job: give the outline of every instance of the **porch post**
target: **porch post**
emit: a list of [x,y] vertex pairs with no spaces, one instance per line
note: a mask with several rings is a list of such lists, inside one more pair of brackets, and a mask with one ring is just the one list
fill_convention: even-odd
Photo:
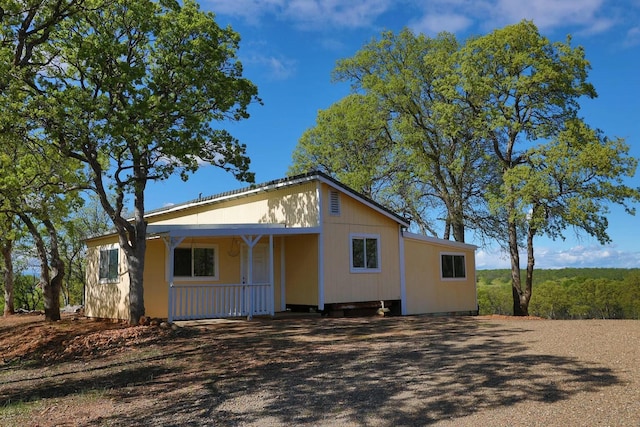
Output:
[[258,235],[255,239],[251,236],[241,235],[242,239],[248,246],[248,279],[247,277],[248,299],[248,312],[247,319],[250,320],[252,319],[254,310],[253,297],[253,249],[254,247],[262,237],[262,235]]
[[273,234],[269,234],[269,278],[270,286],[269,301],[269,305],[270,315],[273,317],[275,313],[274,312],[274,280],[275,275],[274,274],[274,251],[273,238]]
[[321,182],[320,184],[319,180],[316,184],[316,195],[318,203],[318,224],[321,229],[318,235],[318,270],[317,274],[318,282],[318,310],[324,310],[325,293],[324,284],[324,217],[323,194]]
[[407,305],[406,282],[406,269],[405,252],[403,231],[401,225],[399,225],[399,260],[400,282],[401,304],[401,315],[407,315]]
[[280,239],[281,240],[280,245],[280,279],[281,297],[280,308],[282,311],[286,311],[286,269],[285,252],[286,254],[285,247],[285,239],[283,235]]
[[168,292],[168,323],[172,323],[175,315],[175,301],[174,278],[174,250],[184,239],[184,237],[163,237],[163,240],[168,250],[167,258],[168,276],[168,281],[169,285]]

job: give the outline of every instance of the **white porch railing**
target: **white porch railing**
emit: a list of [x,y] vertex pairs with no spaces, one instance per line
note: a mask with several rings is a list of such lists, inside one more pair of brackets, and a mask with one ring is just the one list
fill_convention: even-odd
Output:
[[169,322],[180,320],[189,320],[219,318],[240,317],[246,316],[250,318],[255,315],[273,315],[273,293],[271,283],[256,283],[252,284],[175,284],[169,287],[169,311],[168,318]]

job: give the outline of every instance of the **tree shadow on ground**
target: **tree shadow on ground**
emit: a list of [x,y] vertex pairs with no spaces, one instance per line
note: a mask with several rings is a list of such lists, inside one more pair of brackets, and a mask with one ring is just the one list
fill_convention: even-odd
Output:
[[[163,350],[162,358],[136,359],[116,376],[86,375],[75,380],[74,387],[82,387],[96,380],[96,388],[108,386],[107,396],[122,405],[135,404],[135,411],[125,411],[89,421],[87,425],[141,425],[153,420],[152,425],[281,425],[288,424],[423,425],[470,415],[483,409],[510,406],[526,400],[550,403],[565,399],[579,392],[594,391],[621,382],[609,368],[586,363],[573,358],[535,353],[532,346],[519,338],[526,329],[520,326],[485,323],[473,318],[443,318],[404,317],[399,318],[267,320],[228,322],[200,328],[190,328],[190,333],[173,337],[170,348]],[[0,398],[18,400],[53,384],[44,383],[29,390],[0,390]],[[54,387],[44,397],[68,395],[70,387]],[[154,397],[143,403],[131,387],[143,387],[145,395]],[[147,378],[132,384],[131,378]]]
[[[197,337],[201,347],[196,351],[182,356],[191,363],[209,367],[200,389],[176,398],[162,410],[136,415],[127,421],[136,422],[147,416],[169,426],[174,413],[190,413],[203,422],[218,422],[227,424],[260,423],[266,419],[275,424],[309,424],[350,422],[365,425],[380,423],[387,425],[416,425],[465,416],[486,408],[515,404],[524,400],[551,402],[565,399],[575,393],[595,390],[619,382],[610,369],[586,364],[572,358],[533,354],[525,343],[512,339],[523,332],[522,328],[487,327],[472,319],[394,318],[390,319],[318,320],[313,321],[271,322],[215,328]],[[181,384],[172,384],[179,391]]]

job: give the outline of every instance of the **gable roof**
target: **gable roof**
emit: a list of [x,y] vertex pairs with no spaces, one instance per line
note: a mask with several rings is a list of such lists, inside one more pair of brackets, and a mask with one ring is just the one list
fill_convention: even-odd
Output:
[[149,211],[145,215],[147,218],[181,211],[197,207],[210,205],[224,201],[238,199],[260,193],[298,185],[312,181],[318,181],[324,183],[333,188],[352,197],[367,206],[405,227],[409,227],[409,221],[405,218],[366,196],[356,191],[323,172],[316,171],[306,173],[280,179],[269,181],[261,184],[253,185],[243,188],[197,199],[183,203]]

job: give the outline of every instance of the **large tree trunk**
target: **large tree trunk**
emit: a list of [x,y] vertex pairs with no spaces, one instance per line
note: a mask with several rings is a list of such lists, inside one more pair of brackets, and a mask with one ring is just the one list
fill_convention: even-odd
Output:
[[135,223],[134,224],[133,233],[129,233],[129,245],[126,245],[127,262],[129,270],[130,285],[129,294],[129,323],[136,326],[145,313],[143,280],[146,249],[146,223],[144,217],[144,186],[140,185],[135,189],[134,212]]
[[[43,301],[46,321],[57,321],[61,319],[59,298],[60,296],[60,282],[56,280],[52,284],[49,266],[49,258],[46,250],[46,246],[41,234],[35,225],[27,215],[19,214],[20,218],[25,224],[34,240],[40,264],[40,283],[43,293]],[[54,276],[58,275],[57,268],[61,267],[56,262],[60,260],[52,260],[55,265],[51,266],[55,269]],[[53,287],[58,286],[57,290]],[[64,273],[64,266],[62,270]]]
[[524,309],[528,316],[528,307],[532,294],[532,290],[533,274],[535,262],[534,253],[533,240],[536,233],[535,229],[530,227],[528,230],[527,239],[527,266],[525,288],[523,293],[521,296],[521,305]]
[[[62,286],[65,274],[65,265],[60,255],[57,232],[53,224],[50,220],[45,220],[44,223],[49,235],[50,245],[50,277],[49,284],[51,299],[48,305],[52,315],[50,320],[60,320],[60,299]],[[47,306],[46,299],[45,301],[45,310]]]
[[515,221],[509,220],[508,223],[509,247],[511,264],[512,292],[513,298],[513,312],[514,316],[528,316],[528,299],[524,298],[524,294],[522,290],[520,272],[520,262],[518,249],[517,228]]
[[456,242],[460,242],[464,243],[465,241],[465,227],[463,221],[455,221],[452,223],[453,235],[454,239]]
[[[143,280],[145,260],[146,244],[146,238],[143,233],[141,238],[132,236],[135,241],[134,245],[129,245],[125,252],[128,268],[130,285],[129,286],[129,324],[134,326],[139,324],[140,319],[145,313]],[[146,230],[146,226],[143,222],[142,227]],[[123,248],[127,247],[122,245]]]
[[14,275],[12,257],[11,259],[12,254],[13,242],[10,240],[4,240],[1,248],[4,266],[4,301],[5,299],[4,307],[4,311],[3,315],[6,316],[13,315],[15,312],[13,287],[14,289]]
[[40,263],[40,276],[39,283],[43,292],[43,301],[46,321],[55,321],[60,320],[59,302],[56,302],[54,296],[50,283],[50,274],[47,254],[42,239],[36,239],[36,246]]

